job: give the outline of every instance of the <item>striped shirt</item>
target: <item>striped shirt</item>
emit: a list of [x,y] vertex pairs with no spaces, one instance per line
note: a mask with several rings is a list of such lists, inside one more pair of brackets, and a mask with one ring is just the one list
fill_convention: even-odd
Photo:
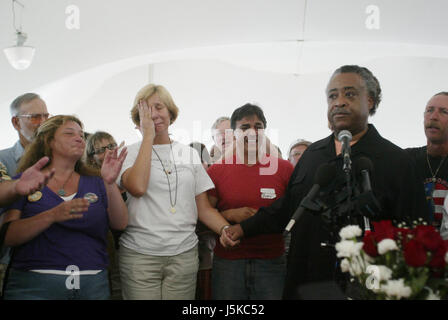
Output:
[[[438,228],[440,227],[443,215],[443,207],[445,198],[448,194],[448,182],[441,178],[437,178],[436,183],[432,182],[432,178],[428,178],[424,180],[425,191],[426,193],[426,198],[433,214],[433,225]],[[435,183],[435,188],[433,187]]]

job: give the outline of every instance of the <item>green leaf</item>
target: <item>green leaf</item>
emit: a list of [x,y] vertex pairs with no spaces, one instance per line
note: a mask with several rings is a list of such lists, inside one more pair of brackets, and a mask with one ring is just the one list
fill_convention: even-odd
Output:
[[412,273],[412,278],[408,279],[410,287],[411,287],[413,296],[417,296],[427,283],[429,277],[429,273],[427,269],[425,268],[414,268],[413,272]]

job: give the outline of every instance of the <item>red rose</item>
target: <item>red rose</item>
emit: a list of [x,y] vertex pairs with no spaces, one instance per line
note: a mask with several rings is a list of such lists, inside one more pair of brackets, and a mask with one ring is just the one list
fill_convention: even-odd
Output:
[[445,258],[446,250],[444,246],[440,246],[436,251],[432,253],[432,258],[429,264],[430,267],[439,268],[444,268],[446,263],[445,260]]
[[442,239],[440,235],[433,226],[428,226],[420,225],[415,228],[415,239],[419,242],[428,250],[432,251],[432,252],[436,251],[440,247],[444,247],[443,239]]
[[372,257],[374,257],[378,256],[377,246],[375,241],[373,233],[368,233],[364,236],[363,241],[363,249],[365,253]]
[[434,277],[440,278],[444,276],[444,268],[446,264],[445,257],[446,254],[448,250],[448,240],[443,240],[443,245],[439,247],[435,253],[433,253],[433,256],[431,260],[430,264],[433,268],[431,271],[431,276]]
[[383,221],[376,222],[372,222],[374,229],[373,235],[376,242],[377,243],[385,239],[394,239],[394,233],[395,228],[393,226],[391,221],[389,220],[381,220]]
[[405,246],[404,253],[404,257],[406,262],[409,266],[416,267],[420,267],[424,265],[425,265],[427,259],[427,255],[423,245],[419,242],[414,239],[411,239]]

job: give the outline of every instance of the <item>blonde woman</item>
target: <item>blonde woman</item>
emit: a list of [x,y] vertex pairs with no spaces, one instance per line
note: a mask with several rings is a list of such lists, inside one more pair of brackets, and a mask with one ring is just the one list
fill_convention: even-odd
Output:
[[128,193],[129,224],[120,240],[120,272],[122,280],[123,299],[194,299],[198,266],[198,241],[195,230],[198,218],[213,231],[221,235],[220,240],[224,246],[236,245],[223,231],[228,223],[208,202],[206,191],[214,187],[202,165],[196,150],[170,139],[169,128],[178,116],[178,109],[168,91],[161,85],[148,84],[138,92],[131,112],[132,120],[143,136],[141,141],[128,147],[128,157],[124,163],[120,176],[120,184]]
[[[49,119],[40,126],[34,140],[26,149],[17,169],[21,173],[45,155],[50,159],[42,172],[55,172],[48,184],[39,191],[27,197],[23,197],[11,205],[5,214],[4,223],[10,223],[5,238],[5,245],[14,247],[11,269],[5,291],[5,299],[109,299],[109,290],[107,271],[108,259],[106,249],[106,237],[109,226],[115,229],[124,229],[128,221],[128,212],[115,181],[126,156],[125,148],[118,157],[117,150],[107,152],[101,170],[101,177],[97,175],[97,170],[92,170],[80,160],[84,152],[85,144],[82,123],[76,117],[60,115]],[[68,281],[68,275],[75,273],[78,277]]]

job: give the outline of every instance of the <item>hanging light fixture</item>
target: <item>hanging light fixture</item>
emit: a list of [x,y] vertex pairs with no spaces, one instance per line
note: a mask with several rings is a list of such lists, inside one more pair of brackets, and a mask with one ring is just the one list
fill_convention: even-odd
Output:
[[35,48],[31,46],[25,46],[24,44],[27,39],[27,35],[22,32],[22,28],[21,23],[19,28],[16,27],[15,14],[15,5],[16,3],[22,7],[22,10],[25,6],[16,0],[12,0],[13,22],[13,26],[16,31],[16,35],[17,37],[15,46],[9,47],[4,49],[4,52],[9,62],[15,69],[20,70],[24,70],[28,68],[31,64],[35,53]]

